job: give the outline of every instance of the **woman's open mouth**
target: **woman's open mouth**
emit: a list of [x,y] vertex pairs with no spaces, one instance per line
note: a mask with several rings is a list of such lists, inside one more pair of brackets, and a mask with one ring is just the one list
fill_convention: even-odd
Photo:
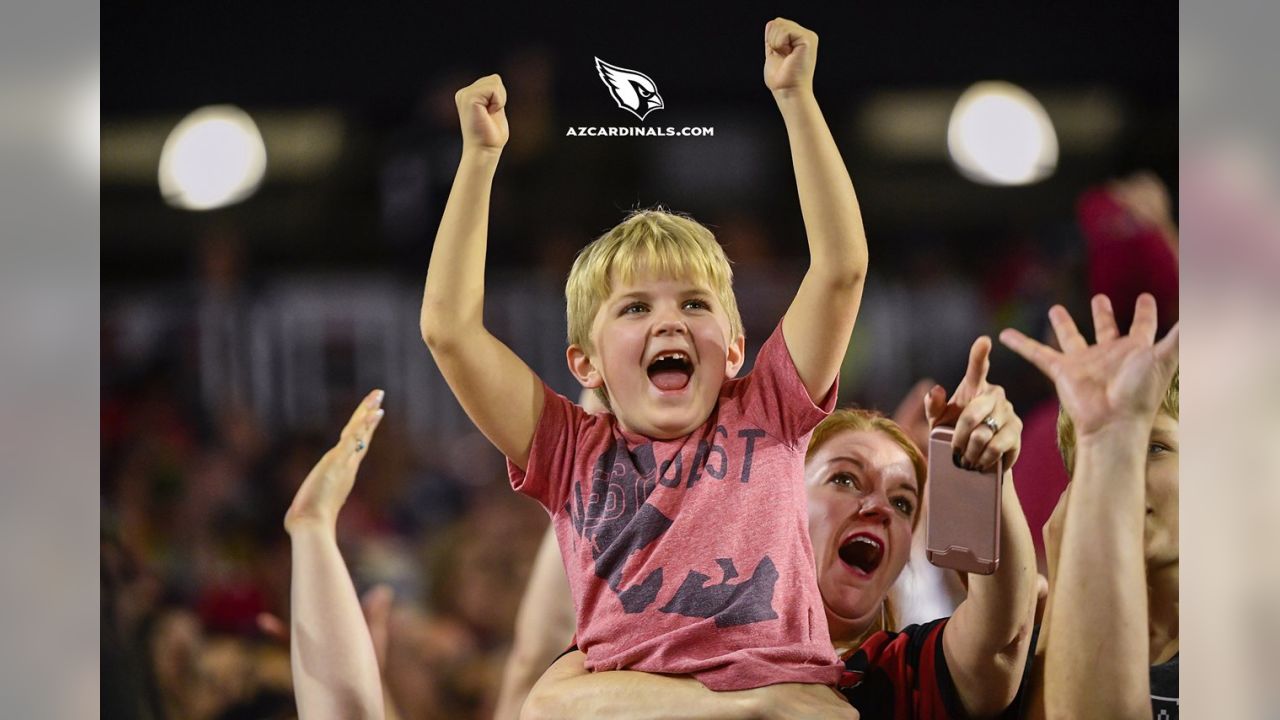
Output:
[[838,551],[839,557],[844,564],[864,576],[870,576],[881,564],[884,554],[884,545],[882,541],[869,533],[857,533],[845,539]]

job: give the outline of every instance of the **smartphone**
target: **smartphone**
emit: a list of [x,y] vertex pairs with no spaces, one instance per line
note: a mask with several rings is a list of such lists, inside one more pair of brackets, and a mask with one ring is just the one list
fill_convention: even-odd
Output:
[[929,442],[927,492],[928,510],[926,528],[927,559],[935,566],[984,575],[993,574],[999,566],[1001,500],[1003,472],[1002,459],[993,470],[986,472],[965,469],[959,465],[952,447],[954,428],[941,426],[931,430]]

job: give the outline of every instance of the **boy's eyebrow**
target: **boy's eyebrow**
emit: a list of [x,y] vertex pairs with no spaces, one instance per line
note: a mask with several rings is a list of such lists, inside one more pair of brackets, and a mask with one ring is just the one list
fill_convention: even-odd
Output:
[[[636,289],[623,294],[616,297],[614,302],[620,302],[626,300],[648,300],[652,298],[653,293],[642,289]],[[710,297],[714,295],[714,292],[706,288],[694,285],[690,285],[677,290],[676,294],[682,296],[688,296],[697,295]]]
[[650,298],[650,293],[642,290],[635,290],[619,296],[614,300],[615,303],[627,300],[646,300]]

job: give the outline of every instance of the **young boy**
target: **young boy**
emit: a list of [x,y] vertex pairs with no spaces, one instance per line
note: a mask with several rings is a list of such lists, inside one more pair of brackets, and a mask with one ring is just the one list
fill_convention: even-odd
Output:
[[476,426],[508,457],[512,487],[539,500],[551,513],[576,605],[577,641],[591,670],[625,669],[691,675],[713,690],[738,690],[781,682],[834,684],[840,674],[817,589],[807,527],[802,461],[809,432],[835,404],[837,374],[857,314],[867,265],[866,242],[852,185],[811,90],[818,36],[793,22],[776,18],[765,27],[765,78],[786,123],[812,262],[795,299],[747,376],[734,379],[744,362],[744,341],[726,257],[709,230],[687,218],[659,211],[637,212],[583,250],[568,279],[569,367],[584,387],[599,391],[613,414],[591,416],[554,392],[482,325],[483,281],[489,195],[497,163],[508,136],[505,89],[496,75],[483,78],[455,95],[465,138],[462,158],[433,249],[421,317],[421,332],[445,378]]

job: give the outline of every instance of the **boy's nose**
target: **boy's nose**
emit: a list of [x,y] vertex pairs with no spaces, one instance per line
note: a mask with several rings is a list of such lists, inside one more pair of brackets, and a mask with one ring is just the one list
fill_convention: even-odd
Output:
[[681,320],[673,318],[660,319],[654,324],[653,331],[654,334],[660,336],[676,334],[681,335],[687,334],[688,330],[684,322]]

